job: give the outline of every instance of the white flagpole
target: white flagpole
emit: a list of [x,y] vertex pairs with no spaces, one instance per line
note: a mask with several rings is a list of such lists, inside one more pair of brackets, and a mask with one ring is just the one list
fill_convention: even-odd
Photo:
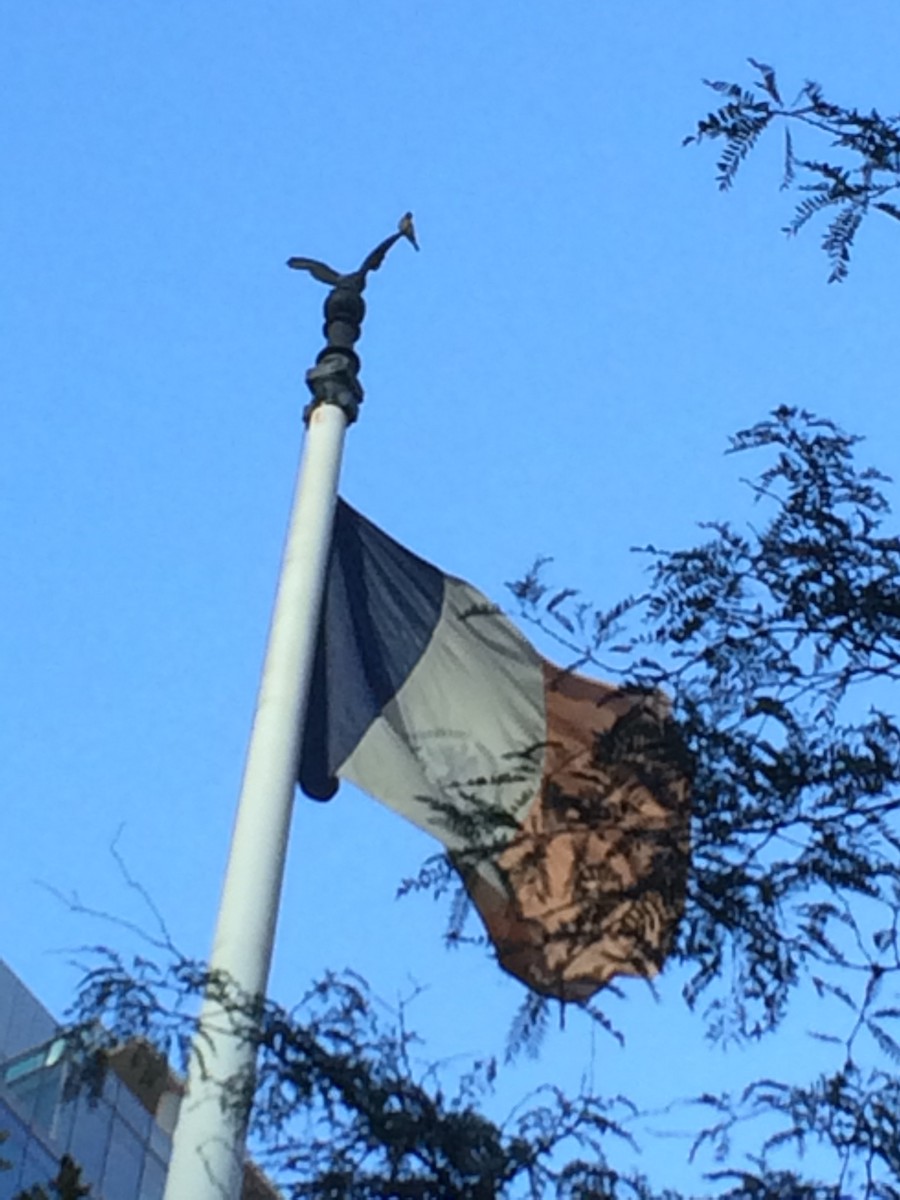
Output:
[[[272,621],[209,968],[222,976],[237,997],[250,998],[266,992],[296,783],[300,741],[312,667],[346,422],[342,409],[322,404],[313,411],[305,441]],[[251,1076],[256,1048],[231,1027],[229,1016],[214,997],[206,998],[199,1021],[204,1040],[196,1046],[174,1138],[164,1200],[228,1200],[241,1196],[246,1116],[235,1104],[236,1094],[223,1096],[222,1081]]]
[[[367,271],[379,266],[387,250],[401,235],[413,240],[411,217],[407,228],[381,243],[356,274],[341,276],[314,260],[294,259],[288,261],[335,285],[325,305],[328,345],[307,377],[314,399],[307,412],[308,427],[296,488],[209,968],[241,1003],[264,996],[268,980],[310,682],[313,666],[346,426],[354,419],[363,393],[356,377],[359,363],[352,349],[366,308],[361,296]],[[211,989],[203,1003],[169,1165],[164,1200],[237,1200],[241,1193],[246,1129],[251,1104],[255,1046],[247,1034],[248,1015],[242,1010],[234,1027],[225,1001]]]

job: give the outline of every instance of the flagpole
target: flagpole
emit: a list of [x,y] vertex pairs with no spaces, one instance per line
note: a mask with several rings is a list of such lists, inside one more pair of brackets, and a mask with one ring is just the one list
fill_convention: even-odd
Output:
[[415,244],[411,215],[402,218],[397,233],[380,243],[357,272],[343,276],[316,260],[291,258],[287,264],[333,286],[325,303],[326,345],[306,378],[313,397],[304,414],[307,429],[297,481],[209,967],[209,981],[191,1054],[186,1089],[174,1135],[164,1200],[238,1200],[241,1193],[246,1132],[252,1100],[258,1008],[268,982],[310,680],[313,667],[345,432],[356,418],[363,393],[358,380],[359,360],[353,349],[366,310],[362,296],[368,271],[377,269],[395,241],[404,236]]

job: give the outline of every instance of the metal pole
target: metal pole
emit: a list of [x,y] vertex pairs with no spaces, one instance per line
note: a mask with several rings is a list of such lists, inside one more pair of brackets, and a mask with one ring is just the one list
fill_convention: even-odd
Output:
[[[220,974],[234,992],[233,1003],[263,994],[267,984],[293,804],[299,748],[315,648],[319,614],[346,423],[345,415],[337,406],[321,405],[312,413],[300,469],[250,743],[209,969]],[[223,1085],[229,1080],[249,1078],[255,1059],[255,1047],[235,1028],[246,1016],[231,1020],[219,999],[208,995],[199,1018],[203,1041],[196,1048],[174,1138],[164,1200],[220,1200],[240,1196],[247,1114],[230,1103],[223,1107]]]
[[357,272],[343,276],[316,260],[290,259],[289,264],[333,285],[325,305],[327,345],[306,378],[314,397],[305,414],[308,428],[297,483],[209,968],[211,980],[201,1011],[169,1165],[164,1200],[237,1200],[241,1193],[246,1130],[250,1111],[256,1048],[253,1034],[254,1004],[264,996],[268,980],[289,833],[301,739],[314,660],[346,425],[355,420],[363,394],[357,378],[359,361],[353,349],[365,311],[362,295],[368,271],[379,267],[388,249],[403,235],[415,244],[410,214],[406,214],[396,234],[381,243]]

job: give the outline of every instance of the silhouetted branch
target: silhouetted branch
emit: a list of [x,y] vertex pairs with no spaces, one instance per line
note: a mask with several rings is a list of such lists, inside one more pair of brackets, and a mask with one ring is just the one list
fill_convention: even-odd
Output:
[[[781,188],[803,193],[784,232],[795,236],[810,220],[824,213],[829,221],[821,242],[830,262],[829,282],[841,281],[847,277],[851,251],[861,223],[873,210],[900,221],[900,207],[892,198],[900,189],[900,116],[882,116],[875,108],[865,113],[827,101],[819,84],[807,80],[793,103],[786,106],[780,97],[773,68],[749,58],[756,75],[749,88],[723,81],[703,81],[726,100],[720,107],[698,122],[693,134],[684,139],[684,144],[716,141],[723,144],[717,164],[717,181],[721,190],[730,189],[743,162],[767,129],[780,124],[784,135],[784,161]],[[796,155],[790,127],[806,128],[826,137],[831,155],[827,159],[805,158]]]

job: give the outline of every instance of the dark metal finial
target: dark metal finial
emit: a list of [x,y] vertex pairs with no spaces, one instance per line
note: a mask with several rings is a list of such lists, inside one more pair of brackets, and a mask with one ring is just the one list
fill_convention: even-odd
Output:
[[326,345],[317,357],[316,364],[307,374],[307,382],[314,398],[304,411],[304,419],[308,422],[311,412],[321,403],[338,404],[344,411],[349,424],[356,419],[364,394],[357,377],[361,362],[352,347],[360,335],[366,305],[362,297],[368,273],[379,268],[391,247],[402,238],[406,238],[418,252],[412,213],[408,212],[399,220],[397,232],[386,238],[371,251],[357,271],[343,275],[321,261],[303,257],[293,257],[286,260],[289,268],[308,271],[317,281],[330,285],[331,289],[324,305]]

